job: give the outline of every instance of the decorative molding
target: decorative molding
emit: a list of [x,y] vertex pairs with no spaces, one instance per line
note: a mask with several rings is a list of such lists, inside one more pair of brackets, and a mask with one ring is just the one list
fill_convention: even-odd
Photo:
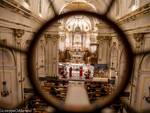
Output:
[[47,44],[48,39],[50,39],[50,37],[55,44],[58,40],[60,36],[57,34],[44,34],[44,36]]
[[16,42],[16,44],[21,44],[21,39],[23,38],[21,38],[24,34],[25,31],[21,29],[13,29]]
[[57,34],[44,34],[45,38],[57,38],[58,40],[59,36],[58,34]]
[[44,34],[44,36],[47,40],[47,38],[52,38],[52,35],[50,34]]
[[149,3],[145,5],[130,13],[124,16],[117,20],[117,21],[119,24],[123,24],[128,22],[133,21],[140,17],[142,17],[146,15],[150,14],[150,1]]
[[109,26],[105,23],[98,23],[97,25],[96,23],[96,27],[100,29],[106,29],[111,27]]
[[0,17],[0,21],[13,24],[22,26],[27,28],[31,28],[31,26],[29,26],[16,22],[10,21],[12,20],[8,20],[1,18]]
[[143,42],[144,34],[145,33],[134,33],[133,36],[136,43],[136,48],[140,48]]
[[[140,17],[144,17],[146,15],[150,14],[150,1],[147,5],[146,3],[145,5],[130,13],[118,19],[117,19],[116,23],[121,24],[119,25],[127,23],[131,21],[134,21]],[[97,27],[101,29],[104,28],[111,28],[106,24],[100,23],[96,25]]]
[[29,10],[27,9],[23,6],[14,0],[0,0],[0,5],[1,7],[10,9],[10,10],[22,15],[27,18],[29,18],[39,23],[43,22],[45,20],[41,18],[34,14]]
[[136,42],[141,42],[143,40],[144,34],[142,33],[134,33],[133,36],[134,34],[134,38]]
[[14,36],[17,38],[21,38],[24,34],[24,30],[20,29],[14,29]]
[[105,40],[111,40],[112,37],[110,36],[102,36],[98,35],[97,38],[98,43],[100,43],[104,41]]

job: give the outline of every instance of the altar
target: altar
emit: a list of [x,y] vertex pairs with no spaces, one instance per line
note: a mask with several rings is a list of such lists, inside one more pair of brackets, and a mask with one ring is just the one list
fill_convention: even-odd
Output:
[[[67,78],[74,79],[86,79],[86,76],[85,76],[87,72],[89,72],[90,70],[89,77],[89,78],[93,78],[94,71],[94,67],[89,64],[85,65],[87,64],[81,63],[76,64],[78,63],[70,63],[66,66],[67,72]],[[70,68],[72,68],[72,73],[71,74],[73,75],[70,77],[69,73],[70,74],[69,70],[70,72]],[[82,76],[81,74],[82,72]]]

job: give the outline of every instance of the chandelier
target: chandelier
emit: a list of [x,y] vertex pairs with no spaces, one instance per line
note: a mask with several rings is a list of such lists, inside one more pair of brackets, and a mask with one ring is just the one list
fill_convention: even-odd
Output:
[[91,53],[95,53],[97,49],[98,44],[96,43],[91,43],[90,45],[90,49]]

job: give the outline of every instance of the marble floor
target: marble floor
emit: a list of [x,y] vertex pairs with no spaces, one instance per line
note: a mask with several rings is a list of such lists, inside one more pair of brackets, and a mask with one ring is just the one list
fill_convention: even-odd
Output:
[[84,81],[69,81],[69,85],[67,94],[65,102],[66,104],[79,105],[86,105],[90,104],[87,93],[84,86]]

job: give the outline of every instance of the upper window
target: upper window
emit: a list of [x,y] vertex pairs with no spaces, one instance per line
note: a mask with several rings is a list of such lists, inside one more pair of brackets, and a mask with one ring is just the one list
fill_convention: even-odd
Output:
[[23,0],[22,4],[26,9],[30,9],[30,0]]
[[39,9],[39,15],[42,16],[42,0],[39,0],[38,11]]
[[133,11],[137,9],[139,5],[139,0],[129,0],[129,7],[128,8],[132,10],[130,11]]
[[24,2],[26,2],[29,6],[30,4],[30,0],[24,0]]
[[116,16],[120,15],[119,14],[120,6],[119,8],[120,5],[119,0],[116,0]]
[[129,0],[129,8],[133,7],[135,4],[135,0]]

